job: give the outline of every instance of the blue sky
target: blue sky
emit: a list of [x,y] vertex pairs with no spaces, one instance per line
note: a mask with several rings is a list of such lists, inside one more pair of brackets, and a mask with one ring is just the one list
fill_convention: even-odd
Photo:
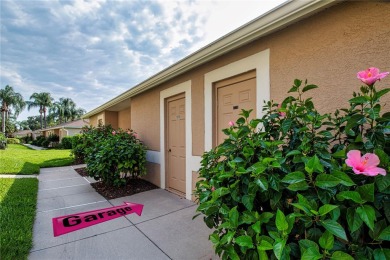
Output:
[[[6,85],[10,85],[27,100],[33,92],[50,92],[57,101],[61,97],[71,97],[78,106],[89,111],[113,98],[177,61],[282,3],[285,0],[232,0],[228,1],[204,0],[188,0],[177,1],[163,0],[149,1],[127,0],[122,1],[116,0],[76,0],[72,1],[52,0],[41,1],[33,0],[1,0],[0,16],[1,21],[0,42],[0,84],[2,89]],[[18,120],[23,120],[32,115],[39,115],[36,109],[19,114]]]

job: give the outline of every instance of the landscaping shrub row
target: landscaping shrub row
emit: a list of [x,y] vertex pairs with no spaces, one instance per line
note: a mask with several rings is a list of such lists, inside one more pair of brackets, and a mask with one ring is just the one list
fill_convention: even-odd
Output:
[[228,128],[223,130],[227,138],[223,143],[203,155],[199,173],[200,180],[196,185],[196,195],[199,202],[198,212],[203,213],[206,225],[214,231],[209,237],[215,247],[215,252],[224,259],[390,259],[390,155],[390,112],[382,112],[380,98],[389,92],[390,88],[377,89],[374,83],[390,73],[380,73],[375,67],[358,73],[358,78],[365,84],[349,101],[350,106],[336,111],[333,115],[319,113],[311,98],[304,98],[305,94],[318,86],[296,79],[289,93],[293,93],[279,104],[270,101],[264,106],[262,118],[249,120],[250,111],[242,111],[241,116],[236,122],[227,123]]

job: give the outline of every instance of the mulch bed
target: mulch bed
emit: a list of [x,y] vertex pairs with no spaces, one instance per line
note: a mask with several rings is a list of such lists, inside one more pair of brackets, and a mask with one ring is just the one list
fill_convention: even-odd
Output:
[[[138,193],[155,189],[158,189],[159,187],[145,180],[141,179],[130,179],[126,185],[121,187],[107,186],[101,182],[91,183],[91,186],[101,195],[108,200],[133,195]],[[74,170],[84,177],[88,177],[87,173],[86,168],[79,168]]]

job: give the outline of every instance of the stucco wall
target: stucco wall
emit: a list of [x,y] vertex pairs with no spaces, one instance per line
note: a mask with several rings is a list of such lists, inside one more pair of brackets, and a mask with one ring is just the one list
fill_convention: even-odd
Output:
[[104,119],[103,121],[104,125],[111,125],[114,129],[118,128],[118,112],[112,111],[105,111]]
[[[317,84],[320,88],[309,92],[321,112],[332,112],[341,105],[345,107],[348,103],[347,99],[352,98],[352,92],[358,90],[361,84],[356,78],[357,71],[373,66],[377,67],[384,71],[390,71],[389,57],[390,37],[390,3],[351,2],[340,4],[298,23],[268,37],[266,41],[258,41],[255,45],[264,46],[269,46],[271,50],[271,98],[279,102],[285,97],[295,78],[306,79],[311,83]],[[389,112],[390,98],[389,94],[383,101],[389,104],[385,109]],[[387,78],[387,83],[382,83],[377,86],[390,86]]]
[[142,178],[160,187],[160,165],[155,163],[147,162],[146,165],[147,174],[144,176]]
[[136,96],[137,97],[132,98],[131,113],[131,126],[134,131],[137,132],[138,136],[150,150],[160,151],[159,136],[159,92],[154,89],[152,91],[148,91]]
[[90,125],[96,127],[98,126],[99,120],[100,119],[101,119],[103,124],[104,124],[104,114],[106,113],[102,112],[100,113],[99,113],[90,117],[89,120]]
[[129,108],[122,110],[118,112],[118,128],[120,128],[124,130],[129,129],[131,129],[131,109]]

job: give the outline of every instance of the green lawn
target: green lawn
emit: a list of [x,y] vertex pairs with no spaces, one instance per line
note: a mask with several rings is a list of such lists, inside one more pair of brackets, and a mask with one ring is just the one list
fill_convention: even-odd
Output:
[[32,246],[32,233],[37,201],[38,180],[35,178],[25,178],[21,179],[7,178],[0,178],[0,244],[0,259],[4,260],[13,259],[27,259],[30,250]]
[[14,144],[9,144],[6,150],[0,150],[0,174],[21,174],[25,175],[30,174],[38,174],[40,168],[51,167],[65,166],[73,164],[73,157],[70,156],[70,150],[56,150],[52,149],[46,150],[33,150],[22,145]]

